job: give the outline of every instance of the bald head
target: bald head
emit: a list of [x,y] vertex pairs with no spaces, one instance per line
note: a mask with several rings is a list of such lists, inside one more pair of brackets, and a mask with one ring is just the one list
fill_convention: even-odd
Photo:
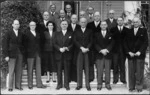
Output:
[[109,18],[113,19],[114,17],[114,15],[115,11],[113,10],[109,10]]
[[96,22],[100,21],[100,12],[96,11],[94,14],[94,21],[98,21]]
[[60,10],[59,14],[60,12],[60,17],[63,18],[65,17],[65,11],[64,10]]
[[19,20],[14,20],[12,25],[13,29],[18,30],[20,26]]
[[81,19],[82,18],[85,17],[86,13],[85,11],[80,11],[79,15]]
[[136,17],[133,19],[133,24],[135,28],[139,27],[141,25],[141,21],[140,18]]
[[75,14],[74,13],[71,17],[71,20],[73,24],[76,24],[78,19],[77,15]]
[[87,19],[83,17],[84,18],[80,18],[80,24],[82,28],[86,28],[87,23]]
[[49,12],[45,11],[43,14],[43,19],[47,21],[49,20]]

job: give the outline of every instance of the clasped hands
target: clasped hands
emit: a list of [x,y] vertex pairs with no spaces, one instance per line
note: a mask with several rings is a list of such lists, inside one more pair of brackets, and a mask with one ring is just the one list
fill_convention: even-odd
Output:
[[68,47],[64,47],[59,49],[61,53],[66,52],[64,51],[69,51]]
[[90,50],[88,48],[80,47],[81,51],[84,53],[88,52]]
[[133,53],[134,52],[129,52],[129,55],[132,57],[136,56],[140,56],[141,54],[141,52],[137,51],[139,52]]
[[101,53],[105,56],[110,52],[106,49],[103,49],[98,52]]

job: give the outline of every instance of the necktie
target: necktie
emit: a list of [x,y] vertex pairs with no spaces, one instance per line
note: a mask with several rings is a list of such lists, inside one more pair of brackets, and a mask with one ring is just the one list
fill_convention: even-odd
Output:
[[120,25],[120,27],[120,33],[122,30]]

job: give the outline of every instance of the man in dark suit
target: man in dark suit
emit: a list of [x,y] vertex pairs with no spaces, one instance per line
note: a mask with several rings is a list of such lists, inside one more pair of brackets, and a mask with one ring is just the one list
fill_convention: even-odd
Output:
[[45,72],[46,68],[45,70],[46,67],[44,57],[44,43],[45,37],[44,32],[48,30],[46,25],[47,25],[48,20],[49,22],[49,16],[50,18],[49,12],[45,11],[43,14],[43,21],[39,23],[41,24],[37,25],[36,30],[37,28],[37,31],[40,35],[40,40],[41,38],[40,42],[41,41],[40,45],[41,43],[40,47],[41,45],[41,56],[42,54],[41,59],[41,65],[42,63],[41,68],[41,73],[42,75],[46,74],[46,70]]
[[92,7],[88,7],[87,10],[87,20],[89,24],[91,22],[94,21],[94,8]]
[[126,83],[125,72],[125,62],[126,58],[125,51],[123,46],[124,42],[124,40],[126,33],[127,32],[129,31],[128,28],[124,27],[124,25],[123,18],[119,17],[117,20],[118,25],[115,27],[111,29],[111,33],[112,32],[115,43],[114,47],[113,48],[113,64],[114,62],[113,66],[114,70],[113,68],[113,83],[116,84],[118,82],[119,78],[120,75],[120,81],[125,84]]
[[[55,53],[55,58],[57,66],[57,87],[56,89],[58,90],[63,87],[63,81],[61,80],[64,80],[64,88],[65,86],[66,90],[70,90],[69,83],[70,65],[72,57],[72,54],[71,49],[73,44],[72,41],[72,32],[71,32],[67,30],[68,24],[69,23],[65,20],[61,22],[61,26],[62,30],[58,32],[56,32],[54,39],[54,46],[56,50]],[[62,71],[64,65],[64,79],[62,79]]]
[[78,18],[76,14],[73,14],[71,17],[71,22],[68,26],[68,30],[73,32],[80,28],[80,25],[78,23]]
[[35,27],[36,29],[36,23],[33,21],[32,20],[29,24],[30,30],[26,31],[25,36],[25,42],[24,42],[25,44],[27,57],[28,67],[28,85],[29,89],[33,89],[33,67],[35,63],[36,74],[35,72],[36,76],[36,86],[39,88],[45,88],[47,87],[43,85],[41,78],[41,49],[40,44],[41,38],[40,40],[40,35],[37,31],[36,33]]
[[94,14],[94,21],[91,22],[87,24],[87,28],[88,27],[92,30],[93,30],[94,33],[99,32],[100,32],[100,22],[101,24],[100,17],[100,12],[96,11]]
[[67,24],[70,24],[70,20],[68,18],[67,19],[65,15],[66,15],[64,10],[60,10],[59,15],[60,16],[56,21],[56,31],[61,31],[62,30],[60,25],[61,21],[65,20],[69,23]]
[[51,5],[50,6],[49,17],[49,21],[53,21],[56,25],[56,21],[59,17],[59,13],[57,12],[56,11],[56,6],[57,5],[53,4]]
[[98,82],[97,86],[97,90],[101,90],[102,88],[103,74],[105,68],[105,87],[109,90],[111,90],[110,81],[110,74],[111,64],[112,52],[112,48],[114,43],[111,32],[109,32],[108,28],[107,30],[107,25],[106,21],[102,21],[100,27],[101,25],[101,29],[99,33],[98,31],[95,35],[95,47],[97,51],[96,58],[97,74],[97,82]]
[[125,39],[124,45],[126,54],[127,54],[128,61],[129,75],[129,91],[131,91],[135,90],[135,87],[139,93],[140,92],[141,92],[143,88],[144,69],[144,63],[146,62],[144,62],[146,54],[146,52],[148,44],[148,37],[147,30],[145,28],[141,28],[139,27],[141,23],[140,19],[138,18],[134,18],[133,21],[134,28],[130,29],[131,30],[127,32]]
[[8,91],[13,91],[13,87],[14,75],[15,73],[15,88],[19,90],[23,90],[21,86],[22,72],[22,66],[23,68],[22,64],[23,58],[24,49],[23,44],[23,40],[24,34],[22,32],[21,33],[19,29],[20,25],[18,20],[14,20],[12,26],[14,28],[7,32],[6,33],[4,36],[2,48],[3,48],[3,52],[5,60],[8,61],[8,66],[9,76],[9,80]]
[[85,18],[80,18],[80,22],[81,28],[76,31],[75,30],[74,37],[74,43],[77,49],[76,51],[77,53],[76,57],[77,55],[77,85],[76,90],[80,90],[82,87],[82,82],[83,78],[82,80],[83,74],[83,67],[85,72],[85,77],[86,87],[89,92],[91,90],[89,80],[89,63],[90,65],[89,60],[89,52],[92,45],[92,30],[88,29],[89,28],[86,28],[87,23],[87,19]]
[[67,4],[65,7],[66,14],[66,18],[70,20],[71,20],[72,12],[72,8],[70,4]]
[[[93,15],[94,21],[91,22],[87,24],[87,27],[91,29],[92,31],[93,29],[93,38],[95,38],[94,35],[95,33],[100,32],[100,22],[101,24],[100,17],[100,12],[96,11],[98,12],[96,12],[93,14],[94,16]],[[91,57],[90,62],[91,63],[93,64],[90,64],[90,80],[93,81],[94,77],[94,66],[96,58],[95,57],[96,50],[94,46],[94,44],[93,42],[92,48],[90,54],[91,55],[90,59]]]
[[114,12],[114,10],[110,10],[109,13],[109,17],[110,18],[106,19],[106,21],[108,25],[108,29],[111,30],[112,28],[117,26],[117,21],[114,17],[115,10]]
[[[71,69],[70,73],[71,71],[70,76],[70,81],[77,81],[77,74],[76,61],[77,60],[75,55],[76,55],[75,49],[75,45],[73,43],[72,52],[72,57],[73,55],[71,62],[72,63],[71,65]],[[78,23],[78,18],[76,14],[73,14],[71,17],[71,24],[68,25],[68,31],[70,31],[74,34],[76,30],[78,30],[80,27],[80,25],[76,23]]]

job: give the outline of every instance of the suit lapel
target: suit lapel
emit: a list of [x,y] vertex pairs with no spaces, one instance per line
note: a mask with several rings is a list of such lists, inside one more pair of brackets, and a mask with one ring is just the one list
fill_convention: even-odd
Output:
[[139,28],[136,34],[136,36],[140,35],[140,32],[141,28]]
[[12,32],[12,36],[14,36],[16,38],[17,37],[13,29]]

